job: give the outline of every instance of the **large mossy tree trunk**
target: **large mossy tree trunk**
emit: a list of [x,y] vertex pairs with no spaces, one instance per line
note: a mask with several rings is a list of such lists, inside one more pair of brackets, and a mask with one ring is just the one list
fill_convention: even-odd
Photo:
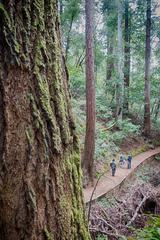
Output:
[[81,174],[78,147],[74,121],[73,121],[67,84],[67,75],[64,61],[62,57],[59,30],[59,19],[57,15],[57,0],[32,0],[6,1],[0,4],[0,240],[42,240],[46,239],[63,240],[81,239],[83,240],[90,239],[85,221],[85,216],[83,208],[81,181]]

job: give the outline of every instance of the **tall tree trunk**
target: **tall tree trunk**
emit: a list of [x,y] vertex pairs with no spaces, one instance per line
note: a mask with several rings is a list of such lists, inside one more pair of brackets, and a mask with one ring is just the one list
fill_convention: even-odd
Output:
[[115,95],[115,91],[116,91],[115,87],[113,87],[112,78],[114,76],[115,66],[114,56],[115,46],[114,34],[113,34],[109,31],[106,33],[108,34],[107,43],[107,51],[106,68],[106,83],[105,81],[106,87],[106,91],[107,97],[111,96],[111,103],[114,99]]
[[67,62],[68,57],[68,53],[70,46],[70,36],[72,28],[74,17],[74,15],[72,15],[70,22],[69,28],[67,36],[66,46],[65,51],[65,56]]
[[130,74],[130,35],[131,21],[129,13],[129,1],[127,0],[125,0],[125,34],[124,39],[125,43],[124,50],[124,106],[124,113],[127,114],[129,110],[129,92]]
[[81,180],[81,175],[78,146],[75,131],[75,127],[70,106],[70,102],[67,83],[67,75],[65,69],[65,64],[62,60],[57,3],[56,0],[48,1],[50,0],[29,0],[9,1],[5,0],[0,5],[0,117],[0,223],[0,239],[3,240],[47,240],[51,239],[58,240],[90,239],[86,226],[83,208]]
[[157,102],[157,104],[155,108],[155,120],[157,120],[159,112],[160,112],[160,97]]
[[107,60],[106,65],[107,63],[106,74],[106,84],[111,80],[113,72],[114,72],[114,61],[113,52],[114,42],[113,35],[109,36],[108,35],[107,44]]
[[144,93],[145,97],[144,108],[144,135],[148,136],[150,134],[151,126],[150,108],[150,72],[151,54],[151,0],[147,0],[146,22],[146,40],[145,57],[145,86]]
[[84,170],[87,181],[92,182],[93,182],[93,166],[94,162],[95,140],[95,93],[94,72],[94,64],[93,43],[93,0],[87,0],[85,1],[86,23],[86,127],[85,144],[83,164],[84,164]]
[[155,120],[157,120],[159,112],[160,112],[160,87],[159,85],[158,92],[158,96],[155,102],[155,106],[153,108],[154,112],[153,110]]
[[63,0],[59,0],[59,12],[61,16],[63,13],[63,6],[64,8],[63,4]]
[[123,59],[122,54],[123,56],[122,51],[123,42],[122,39],[122,19],[123,13],[122,4],[121,0],[119,0],[118,3],[118,82],[116,88],[116,118],[118,119],[122,119],[123,107],[123,89],[124,85],[123,76],[123,72],[122,67],[123,69],[123,62],[122,64]]

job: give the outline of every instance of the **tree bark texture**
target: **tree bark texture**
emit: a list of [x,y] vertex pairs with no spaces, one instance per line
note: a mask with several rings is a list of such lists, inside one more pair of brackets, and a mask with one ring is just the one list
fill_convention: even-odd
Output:
[[124,106],[124,113],[127,114],[129,110],[129,92],[130,74],[130,35],[131,21],[131,17],[129,13],[129,1],[127,0],[125,0],[125,27],[124,40],[125,44],[124,49]]
[[70,102],[67,83],[67,74],[61,51],[57,2],[56,0],[29,0],[9,1],[5,0],[0,5],[0,160],[0,240],[57,240],[90,239],[85,221],[82,198],[81,175],[77,137],[75,131],[75,127],[70,106]]
[[145,56],[145,86],[144,93],[145,97],[144,108],[144,135],[148,136],[150,134],[151,126],[150,108],[150,74],[151,56],[151,0],[147,0],[147,4],[146,19],[146,39]]
[[123,62],[122,51],[123,47],[122,34],[122,19],[123,13],[122,4],[121,0],[119,0],[118,3],[118,80],[116,88],[116,118],[118,119],[122,119],[123,107],[123,92],[124,88],[123,73]]
[[83,164],[84,164],[84,170],[86,175],[87,181],[93,182],[93,167],[94,161],[95,141],[95,92],[94,71],[94,64],[93,43],[93,0],[86,0],[85,3],[86,23],[86,127],[85,144]]
[[114,58],[113,54],[114,46],[114,35],[110,35],[112,36],[108,36],[107,43],[107,67],[106,71],[107,69],[106,74],[106,83],[107,85],[109,80],[110,81],[114,72]]

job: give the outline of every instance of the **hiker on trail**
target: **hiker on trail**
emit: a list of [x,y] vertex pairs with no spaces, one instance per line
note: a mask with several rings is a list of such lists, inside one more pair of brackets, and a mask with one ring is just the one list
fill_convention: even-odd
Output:
[[132,156],[130,154],[127,159],[128,165],[128,169],[131,169]]
[[112,176],[115,176],[116,169],[116,165],[115,160],[114,158],[110,164],[111,169],[112,173]]
[[126,160],[124,155],[122,155],[124,154],[120,155],[120,159],[119,162],[121,167],[125,165]]

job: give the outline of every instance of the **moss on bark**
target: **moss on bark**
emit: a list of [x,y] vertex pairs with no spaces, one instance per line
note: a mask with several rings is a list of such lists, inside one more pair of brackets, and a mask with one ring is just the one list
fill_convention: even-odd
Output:
[[[77,239],[82,240],[90,240],[85,217],[82,194],[81,173],[78,143],[73,119],[70,107],[70,101],[67,86],[67,82],[61,50],[59,27],[59,21],[57,13],[57,0],[21,0],[16,3],[13,1],[4,1],[4,5],[0,4],[0,13],[2,17],[2,23],[0,23],[0,31],[3,41],[3,47],[6,51],[2,51],[2,46],[0,46],[0,54],[2,54],[4,61],[0,58],[1,72],[0,83],[5,90],[3,96],[3,101],[5,102],[3,118],[7,127],[5,134],[5,145],[2,157],[5,161],[5,169],[0,162],[0,168],[4,170],[2,182],[0,189],[0,198],[2,205],[0,212],[0,234],[4,224],[2,240],[10,239],[15,240],[26,239],[53,240],[73,240]],[[7,210],[5,207],[7,203]]]

